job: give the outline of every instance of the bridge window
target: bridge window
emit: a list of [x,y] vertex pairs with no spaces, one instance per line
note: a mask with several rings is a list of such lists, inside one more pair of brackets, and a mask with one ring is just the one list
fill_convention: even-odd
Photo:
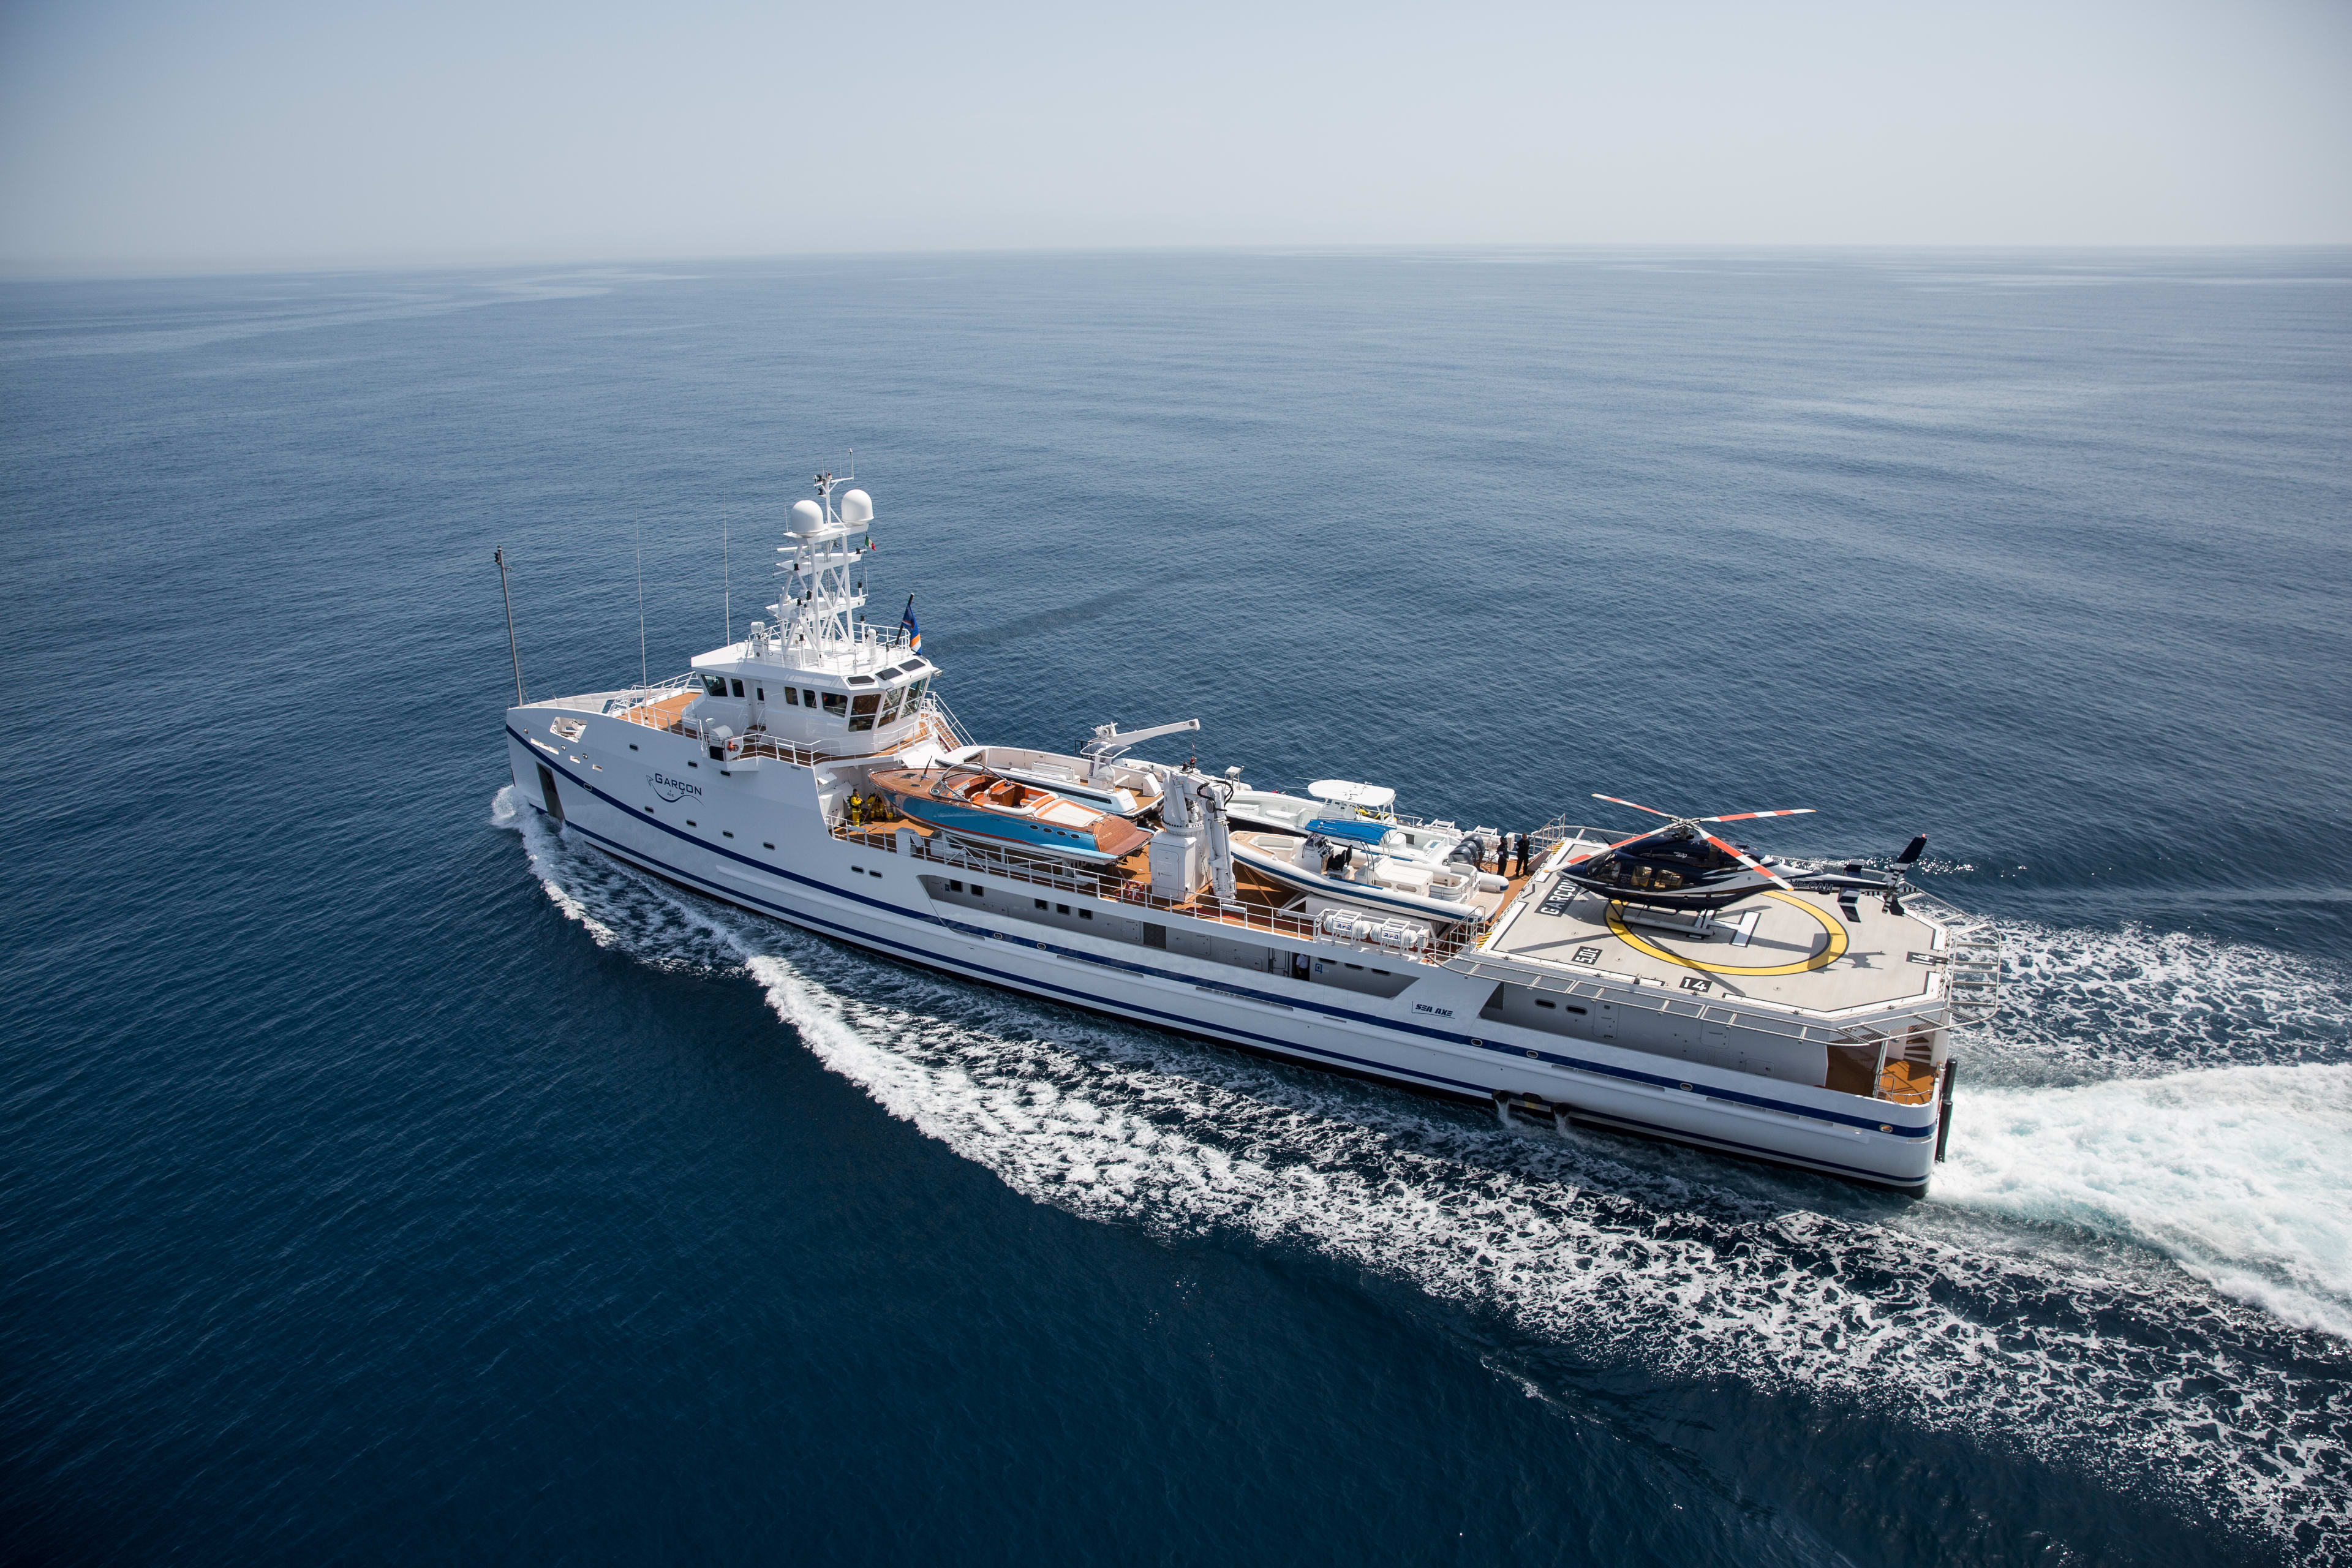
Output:
[[845,693],[827,692],[823,695],[823,709],[828,715],[844,716],[848,712],[848,699]]
[[739,679],[730,680],[732,697],[740,698],[745,695],[744,683]]
[[870,731],[874,727],[877,710],[881,700],[878,694],[859,694],[851,699],[849,730],[853,731]]

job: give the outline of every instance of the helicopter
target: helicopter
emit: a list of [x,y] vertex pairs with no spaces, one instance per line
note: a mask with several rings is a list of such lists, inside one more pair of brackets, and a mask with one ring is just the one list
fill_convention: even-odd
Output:
[[1866,871],[1860,863],[1848,863],[1841,871],[1785,874],[1743,847],[1706,830],[1707,825],[1812,813],[1812,807],[1747,812],[1703,817],[1685,817],[1595,792],[1594,798],[1667,819],[1665,827],[1647,830],[1570,862],[1559,873],[1569,883],[1612,901],[1687,913],[1711,913],[1769,889],[1835,893],[1842,916],[1848,921],[1859,921],[1858,896],[1865,892],[1880,896],[1886,913],[1902,915],[1901,894],[1916,891],[1903,875],[1918,861],[1927,841],[1924,833],[1914,837],[1884,874]]

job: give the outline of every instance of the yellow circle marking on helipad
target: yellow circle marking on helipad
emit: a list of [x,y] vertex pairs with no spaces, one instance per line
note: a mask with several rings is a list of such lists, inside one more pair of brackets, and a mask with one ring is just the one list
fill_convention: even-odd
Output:
[[1607,921],[1615,936],[1638,951],[1672,963],[1717,974],[1759,977],[1797,973],[1823,968],[1843,955],[1850,942],[1846,932],[1818,908],[1780,889],[1767,889],[1762,896],[1782,901],[1807,913],[1828,932],[1829,942],[1823,950],[1801,961],[1771,966],[1744,967],[1706,962],[1658,946],[1636,934],[1622,919],[1621,905],[1613,901],[1608,906]]

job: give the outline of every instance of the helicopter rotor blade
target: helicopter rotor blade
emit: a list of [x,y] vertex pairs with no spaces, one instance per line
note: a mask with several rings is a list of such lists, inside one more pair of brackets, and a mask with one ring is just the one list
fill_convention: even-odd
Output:
[[1655,830],[1645,830],[1611,844],[1602,848],[1585,855],[1575,857],[1567,862],[1568,865],[1579,865],[1653,835]]
[[1633,809],[1673,821],[1684,820],[1669,813],[1617,797],[1595,793],[1593,798],[1628,806]]
[[1921,834],[1915,837],[1893,863],[1896,868],[1906,868],[1916,865],[1927,846],[1927,835]]
[[1723,823],[1751,819],[1814,814],[1814,808],[1794,808],[1790,809],[1754,811],[1706,817],[1696,819],[1702,822]]
[[1785,890],[1796,891],[1794,885],[1780,873],[1735,846],[1712,835],[1706,835],[1707,841],[1733,857],[1748,868],[1762,874]]

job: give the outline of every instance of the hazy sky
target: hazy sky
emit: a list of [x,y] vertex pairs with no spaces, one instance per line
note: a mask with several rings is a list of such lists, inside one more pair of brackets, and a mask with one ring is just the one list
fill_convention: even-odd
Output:
[[0,262],[35,269],[693,257],[835,250],[1246,244],[2164,244],[2352,242],[2352,0],[2130,3],[1372,5],[708,5],[140,4],[12,4],[0,23]]

